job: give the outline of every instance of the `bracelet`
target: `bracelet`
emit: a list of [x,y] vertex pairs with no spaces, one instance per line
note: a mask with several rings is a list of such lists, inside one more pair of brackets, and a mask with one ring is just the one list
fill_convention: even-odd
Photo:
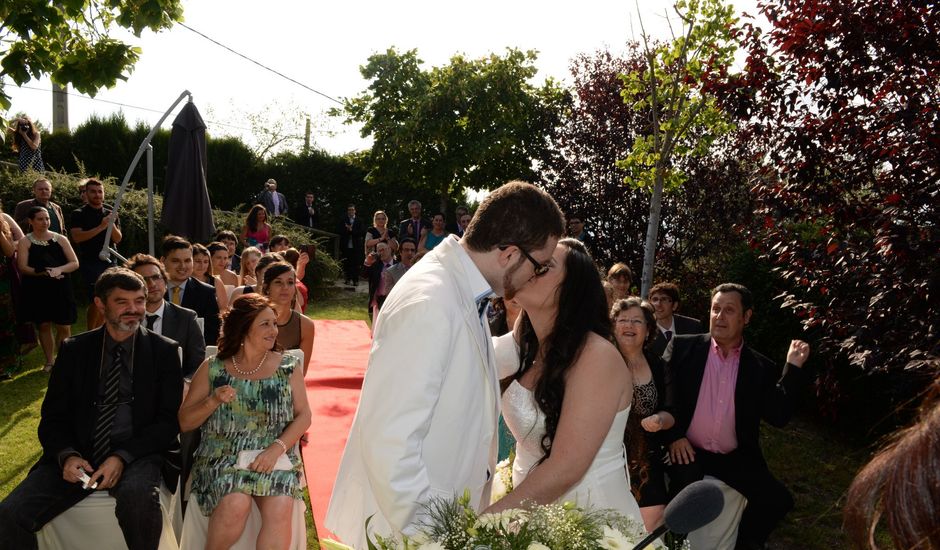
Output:
[[277,444],[282,448],[283,453],[287,454],[288,448],[287,446],[281,439],[277,438],[273,442]]

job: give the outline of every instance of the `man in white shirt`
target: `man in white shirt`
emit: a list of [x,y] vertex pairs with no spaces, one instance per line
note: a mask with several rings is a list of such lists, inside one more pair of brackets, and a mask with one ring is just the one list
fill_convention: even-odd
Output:
[[434,498],[448,499],[469,490],[473,504],[481,509],[489,503],[489,482],[495,467],[499,390],[493,349],[483,307],[491,294],[513,296],[517,290],[545,271],[564,228],[564,219],[555,201],[546,192],[524,182],[510,182],[491,193],[483,202],[462,239],[447,238],[410,269],[389,294],[375,322],[372,350],[358,408],[343,456],[326,519],[326,527],[354,548],[365,548],[364,523],[371,516],[370,530],[383,535],[413,534],[424,517],[424,507]]

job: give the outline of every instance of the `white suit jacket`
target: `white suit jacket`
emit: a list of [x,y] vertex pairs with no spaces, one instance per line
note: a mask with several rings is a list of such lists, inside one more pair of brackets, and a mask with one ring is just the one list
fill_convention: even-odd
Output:
[[364,523],[371,515],[370,531],[384,535],[413,534],[431,497],[451,498],[469,489],[473,503],[488,504],[490,472],[495,472],[499,394],[493,349],[488,327],[480,321],[475,298],[491,289],[455,238],[448,238],[411,268],[394,287],[383,306],[374,326],[374,338],[357,413],[352,425],[327,512],[326,527],[349,546],[366,549]]

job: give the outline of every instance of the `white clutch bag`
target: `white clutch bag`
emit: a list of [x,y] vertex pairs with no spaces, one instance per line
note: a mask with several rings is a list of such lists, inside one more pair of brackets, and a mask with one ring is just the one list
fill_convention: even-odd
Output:
[[[263,450],[245,450],[238,453],[236,468],[239,469],[248,470],[249,465],[252,463]],[[292,470],[293,466],[290,460],[286,454],[282,454],[278,458],[274,466],[274,470]]]

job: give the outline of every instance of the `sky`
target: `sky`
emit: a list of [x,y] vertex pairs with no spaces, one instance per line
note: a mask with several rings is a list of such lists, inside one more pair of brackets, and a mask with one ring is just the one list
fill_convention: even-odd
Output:
[[[665,13],[671,13],[672,0],[583,0],[563,2],[521,0],[433,1],[422,0],[334,2],[291,0],[184,0],[184,23],[196,31],[333,99],[356,96],[369,85],[358,72],[369,56],[394,46],[400,51],[416,48],[426,67],[445,65],[456,52],[475,58],[504,51],[508,47],[538,50],[538,82],[549,77],[569,83],[568,62],[576,55],[606,48],[619,53],[627,41],[640,38],[640,18],[651,37],[669,39]],[[185,90],[189,90],[207,125],[210,136],[235,135],[254,145],[260,125],[279,134],[302,136],[305,117],[310,116],[313,123],[313,145],[336,155],[370,146],[359,134],[359,129],[325,113],[335,102],[272,73],[179,25],[160,33],[145,32],[140,38],[119,32],[114,35],[142,48],[142,55],[127,81],[99,92],[94,100],[70,90],[69,123],[73,129],[92,115],[105,116],[121,111],[132,126],[139,120],[152,126]],[[44,79],[31,81],[19,89],[9,82],[5,90],[12,95],[11,114],[23,111],[49,129],[52,122],[51,81]],[[736,10],[756,15],[755,0],[733,0]],[[163,124],[169,129],[174,115]]]

